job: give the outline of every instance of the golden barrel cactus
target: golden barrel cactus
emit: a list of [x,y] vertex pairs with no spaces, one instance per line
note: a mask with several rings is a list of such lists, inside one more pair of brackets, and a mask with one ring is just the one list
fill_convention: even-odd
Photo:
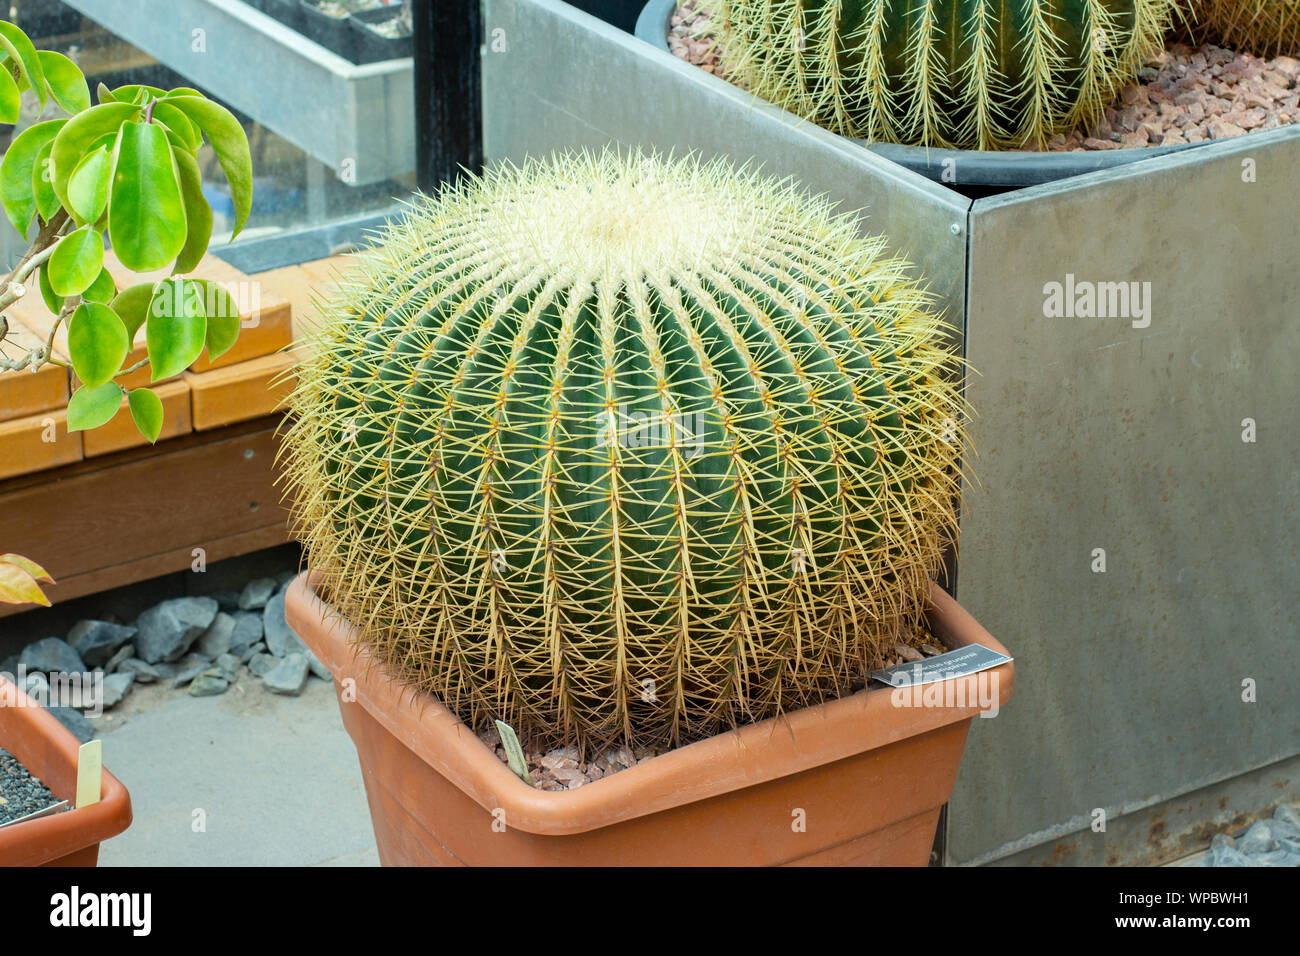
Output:
[[1150,55],[1159,50],[1179,0],[707,0],[721,29],[723,60],[756,94],[837,133],[871,140],[937,147],[989,149],[1041,144],[1051,135],[1091,122]]
[[1300,0],[1198,0],[1199,6],[1194,9],[1205,38],[1225,47],[1267,57],[1282,55],[1300,55]]
[[298,533],[330,599],[384,665],[479,727],[502,718],[527,738],[588,744],[681,742],[839,695],[921,619],[931,580],[954,536],[964,417],[959,364],[927,296],[879,240],[860,237],[856,221],[792,186],[725,163],[607,153],[499,168],[413,205],[327,303],[294,394],[283,459]]

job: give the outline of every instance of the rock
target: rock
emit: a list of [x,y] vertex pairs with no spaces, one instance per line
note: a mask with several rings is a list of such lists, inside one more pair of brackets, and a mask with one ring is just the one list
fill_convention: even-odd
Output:
[[75,708],[71,707],[62,706],[48,708],[49,712],[57,719],[83,743],[91,741],[95,734],[95,729],[91,721]]
[[197,675],[188,689],[189,695],[198,697],[219,695],[223,693],[229,688],[229,683],[219,668],[210,668]]
[[267,648],[264,642],[260,641],[245,649],[236,654],[232,648],[232,654],[237,657],[242,664],[246,664],[258,653],[266,652]]
[[148,663],[173,662],[180,659],[213,622],[218,612],[218,601],[207,597],[181,597],[167,600],[141,614],[136,623],[138,632],[134,640],[138,656]]
[[23,689],[27,694],[43,706],[49,702],[50,686],[44,675],[40,673],[30,673],[25,679]]
[[125,644],[133,638],[136,632],[135,627],[97,620],[81,620],[68,633],[67,641],[86,664],[92,667],[101,667]]
[[204,671],[212,667],[212,661],[200,654],[192,653],[174,665],[175,670],[171,675],[174,687],[179,687],[188,683]]
[[283,593],[297,576],[298,572],[294,570],[281,571],[276,576],[277,588],[280,593]]
[[1300,831],[1300,811],[1288,804],[1280,804],[1275,810],[1272,819],[1277,822],[1283,823]]
[[239,656],[261,640],[263,636],[263,626],[262,613],[254,611],[238,611],[233,615],[234,625],[229,652]]
[[301,693],[308,676],[309,664],[304,654],[295,652],[287,655],[262,676],[263,685],[276,694],[297,695]]
[[104,709],[110,709],[122,701],[131,688],[135,679],[135,674],[128,672],[107,674],[103,679],[103,693],[101,705]]
[[118,649],[104,666],[105,673],[113,673],[119,670],[122,664],[126,661],[134,657],[134,646],[128,642]]
[[282,658],[293,653],[301,654],[307,650],[306,646],[285,621],[285,597],[283,592],[275,595],[266,606],[263,617],[264,636],[268,648],[274,656]]
[[1273,838],[1268,821],[1260,820],[1251,825],[1244,835],[1237,838],[1235,847],[1241,854],[1252,855],[1267,853],[1278,849],[1277,841]]
[[244,610],[262,609],[274,595],[277,589],[277,581],[272,578],[261,578],[248,582],[241,592],[238,603],[239,609]]
[[1209,865],[1216,867],[1247,867],[1251,865],[1250,860],[1243,854],[1236,849],[1231,838],[1221,833],[1212,839],[1208,855]]
[[248,660],[247,665],[250,671],[256,676],[261,677],[276,667],[279,661],[276,657],[268,653],[256,653]]
[[38,641],[26,647],[19,656],[19,666],[24,667],[29,671],[39,671],[45,673],[84,673],[87,669],[79,654],[65,641],[56,637],[50,637]]
[[239,604],[240,592],[234,591],[220,591],[211,595],[218,603],[219,609],[229,613],[233,613],[239,609]]
[[131,673],[139,683],[145,684],[155,682],[163,676],[154,666],[136,658],[128,658],[119,665],[118,673]]
[[311,650],[307,649],[305,653],[310,672],[321,680],[332,681],[332,676],[328,669],[316,656]]
[[908,645],[898,642],[895,646],[895,652],[905,661],[912,662],[924,660],[924,655],[916,649]]
[[214,664],[216,668],[228,682],[233,683],[236,679],[241,663],[239,659],[230,654],[222,654],[215,659]]
[[213,660],[229,651],[233,643],[233,636],[235,628],[235,618],[224,612],[219,612],[211,624],[195,643],[194,649],[200,653]]

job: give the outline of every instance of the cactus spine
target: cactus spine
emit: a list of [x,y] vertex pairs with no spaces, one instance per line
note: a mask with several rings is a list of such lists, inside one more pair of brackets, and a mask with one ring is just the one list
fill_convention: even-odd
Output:
[[1197,15],[1206,32],[1206,37],[1217,44],[1262,56],[1295,55],[1300,54],[1300,0],[1200,0]]
[[833,131],[870,140],[943,147],[991,149],[1043,143],[1051,134],[1089,122],[1160,45],[1177,0],[711,0],[722,34],[723,58],[756,94]]
[[479,727],[502,718],[528,737],[588,744],[684,741],[834,696],[882,660],[881,649],[918,621],[942,554],[954,538],[964,411],[958,365],[926,293],[849,218],[788,184],[722,164],[605,154],[495,170],[414,206],[327,304],[295,393],[283,457],[299,535],[332,600],[380,661]]

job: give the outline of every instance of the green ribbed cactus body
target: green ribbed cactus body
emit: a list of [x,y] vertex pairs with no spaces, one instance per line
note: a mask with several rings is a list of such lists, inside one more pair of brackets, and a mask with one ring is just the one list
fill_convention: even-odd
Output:
[[1177,0],[712,0],[723,37],[724,58],[757,94],[834,131],[871,140],[935,146],[985,149],[1041,143],[1051,134],[1089,121],[1160,45]]
[[476,724],[503,719],[525,736],[584,743],[686,740],[836,695],[882,659],[881,651],[918,621],[942,554],[953,538],[963,410],[941,324],[905,268],[822,203],[783,185],[718,164],[605,155],[499,171],[419,206],[389,232],[327,307],[311,360],[302,366],[285,453],[299,534],[332,599],[382,662]]
[[1204,27],[1205,37],[1218,45],[1267,57],[1282,55],[1300,55],[1300,0],[1200,0],[1196,12],[1199,23]]

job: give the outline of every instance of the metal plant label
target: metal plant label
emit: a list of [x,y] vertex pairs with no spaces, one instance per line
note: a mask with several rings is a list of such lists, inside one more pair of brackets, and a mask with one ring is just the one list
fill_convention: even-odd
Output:
[[998,666],[1014,659],[979,644],[974,644],[915,662],[907,662],[871,672],[870,678],[894,687],[918,686],[970,675]]

